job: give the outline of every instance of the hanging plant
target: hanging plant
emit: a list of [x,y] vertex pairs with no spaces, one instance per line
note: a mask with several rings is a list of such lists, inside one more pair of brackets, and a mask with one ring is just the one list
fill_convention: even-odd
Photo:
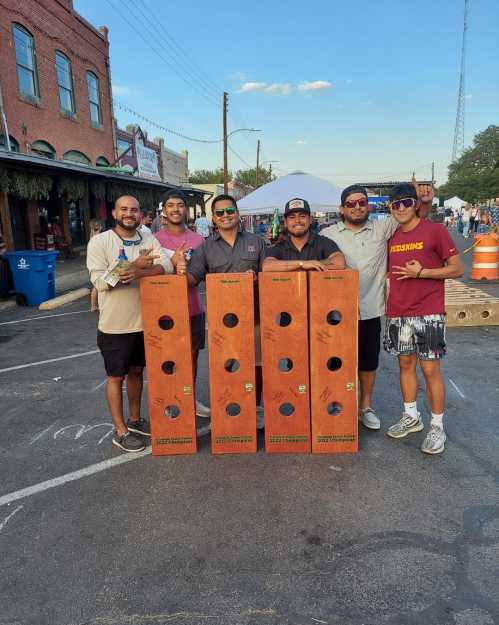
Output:
[[141,188],[125,184],[112,182],[113,183],[108,183],[107,194],[107,201],[114,203],[120,196],[128,195],[136,198],[138,201],[141,208],[152,209],[156,207],[162,194],[162,191],[154,189]]
[[9,171],[5,172],[8,177],[8,193],[26,200],[34,200],[49,199],[50,193],[53,182],[52,177],[17,171]]
[[85,196],[86,187],[84,179],[66,176],[62,176],[59,180],[58,189],[58,193],[59,197],[64,196],[67,201],[77,201],[81,199]]
[[90,189],[94,197],[99,200],[105,199],[106,195],[106,185],[104,182],[98,181],[94,181],[90,183]]

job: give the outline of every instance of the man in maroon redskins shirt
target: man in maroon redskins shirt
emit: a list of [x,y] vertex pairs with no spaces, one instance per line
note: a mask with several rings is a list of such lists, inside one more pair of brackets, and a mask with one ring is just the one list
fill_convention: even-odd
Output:
[[445,354],[445,304],[444,281],[448,278],[457,278],[463,275],[464,268],[454,244],[446,228],[418,216],[418,193],[412,184],[402,183],[394,187],[390,194],[390,210],[399,227],[389,242],[388,257],[390,287],[387,305],[384,346],[387,351],[399,356],[400,382],[404,405],[403,417],[388,429],[387,434],[394,438],[402,438],[411,433],[423,430],[424,425],[416,404],[417,384],[416,367],[418,360],[425,379],[427,393],[431,411],[430,428],[421,446],[423,453],[438,454],[444,451],[446,436],[443,427],[443,418],[445,399],[445,387],[440,369],[440,360]]

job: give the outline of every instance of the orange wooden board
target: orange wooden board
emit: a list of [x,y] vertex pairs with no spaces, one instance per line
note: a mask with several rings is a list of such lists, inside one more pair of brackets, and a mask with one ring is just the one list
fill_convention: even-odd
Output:
[[353,270],[324,272],[309,272],[309,281],[310,362],[312,449],[312,453],[338,453],[358,451],[357,363],[358,325],[358,290],[359,286],[358,273]]
[[212,452],[216,454],[231,453],[256,453],[256,415],[253,277],[250,273],[234,273],[232,274],[210,274],[206,275],[208,323],[208,333]]
[[307,276],[306,272],[267,272],[259,274],[260,316],[262,351],[264,411],[265,417],[265,448],[268,453],[310,453],[310,411],[308,349]]
[[196,437],[195,402],[187,283],[186,276],[166,275],[141,279],[140,283],[147,370],[149,407],[152,451],[153,455],[191,454],[197,451]]

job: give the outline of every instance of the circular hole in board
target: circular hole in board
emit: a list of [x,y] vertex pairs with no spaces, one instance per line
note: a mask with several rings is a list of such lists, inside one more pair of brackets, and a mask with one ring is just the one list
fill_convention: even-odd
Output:
[[276,315],[276,317],[275,321],[278,326],[282,327],[286,327],[290,325],[292,320],[292,319],[291,315],[287,312],[281,312]]
[[336,371],[340,369],[342,366],[342,360],[338,357],[330,357],[327,361],[327,366],[328,370],[332,371]]
[[231,403],[226,406],[226,412],[229,416],[234,417],[238,416],[241,412],[241,408],[239,404],[235,403]]
[[226,327],[231,328],[235,328],[238,324],[239,320],[238,316],[234,313],[228,313],[224,315],[223,319],[223,323]]
[[326,318],[328,324],[332,325],[336,325],[340,323],[342,319],[342,317],[341,313],[337,310],[332,310],[327,313]]
[[278,363],[278,367],[281,372],[288,372],[292,370],[293,368],[293,362],[290,358],[284,357],[279,359]]
[[295,412],[295,408],[292,403],[287,402],[280,405],[279,410],[280,414],[284,416],[291,416]]
[[158,323],[159,327],[163,330],[169,330],[174,327],[174,321],[171,317],[167,315],[164,315],[159,318]]
[[174,405],[167,405],[165,409],[165,415],[167,418],[174,419],[178,418],[180,414],[180,410],[178,406]]
[[327,413],[331,416],[336,416],[340,414],[342,412],[343,408],[342,404],[338,402],[329,402],[327,406]]
[[175,373],[176,369],[176,363],[173,361],[170,360],[163,362],[161,366],[162,371],[167,375],[171,375]]
[[224,364],[224,368],[227,372],[232,373],[233,373],[237,372],[240,368],[240,362],[236,359],[231,358],[226,360]]

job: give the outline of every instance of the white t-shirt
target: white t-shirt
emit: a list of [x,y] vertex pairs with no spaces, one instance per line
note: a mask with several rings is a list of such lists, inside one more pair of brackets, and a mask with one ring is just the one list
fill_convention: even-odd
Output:
[[112,334],[122,334],[142,331],[143,327],[141,311],[139,280],[135,280],[127,285],[119,284],[112,289],[102,278],[103,274],[116,263],[121,248],[123,248],[129,260],[133,261],[140,256],[140,250],[153,250],[153,254],[159,256],[153,263],[163,265],[166,273],[173,273],[173,266],[168,255],[153,235],[149,234],[142,234],[142,241],[137,245],[124,246],[123,242],[112,229],[94,236],[89,242],[87,249],[87,267],[89,271],[91,281],[97,290],[100,314],[98,327],[101,332]]

